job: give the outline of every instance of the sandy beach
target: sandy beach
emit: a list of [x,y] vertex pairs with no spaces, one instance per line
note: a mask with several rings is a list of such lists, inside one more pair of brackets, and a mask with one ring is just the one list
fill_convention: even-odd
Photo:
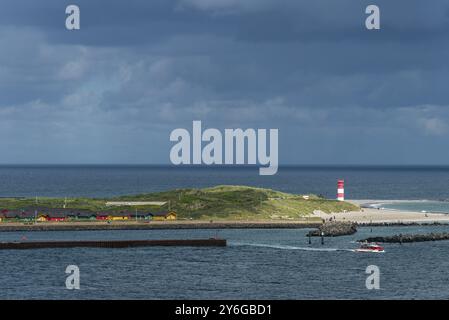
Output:
[[[366,208],[361,208],[360,211],[353,211],[333,214],[329,214],[318,211],[314,213],[314,217],[319,217],[326,220],[332,219],[338,221],[350,221],[362,224],[375,223],[373,224],[382,223],[390,224],[397,223],[403,224],[412,223],[449,223],[449,214],[435,213],[430,213],[407,211],[386,209]],[[387,202],[391,203],[396,201],[394,200],[352,200],[348,201],[357,205],[372,204],[381,204]]]

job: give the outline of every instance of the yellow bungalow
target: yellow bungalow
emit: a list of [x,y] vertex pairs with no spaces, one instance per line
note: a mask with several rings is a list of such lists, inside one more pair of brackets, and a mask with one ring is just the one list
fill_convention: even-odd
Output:
[[36,220],[39,222],[43,222],[48,221],[48,215],[43,214],[39,214]]
[[176,220],[177,218],[177,216],[176,212],[172,211],[167,211],[165,212],[151,213],[152,217],[152,219],[157,221],[166,220]]
[[110,215],[108,216],[108,220],[115,221],[124,221],[129,220],[129,215],[122,214],[118,214],[116,215]]

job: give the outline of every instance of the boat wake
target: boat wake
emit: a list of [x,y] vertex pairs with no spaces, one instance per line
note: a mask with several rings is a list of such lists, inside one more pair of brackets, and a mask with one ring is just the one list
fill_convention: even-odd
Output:
[[250,243],[232,242],[228,242],[228,246],[241,246],[262,247],[275,249],[288,250],[293,250],[312,251],[331,252],[344,251],[349,252],[353,252],[353,249],[330,248],[320,248],[306,247],[302,247],[286,245],[269,244],[255,243]]

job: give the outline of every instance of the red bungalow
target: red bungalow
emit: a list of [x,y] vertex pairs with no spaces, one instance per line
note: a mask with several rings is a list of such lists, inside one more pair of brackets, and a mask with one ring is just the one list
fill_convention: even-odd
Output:
[[96,216],[96,220],[108,220],[108,215],[104,214],[97,214]]
[[49,216],[48,218],[47,216],[47,221],[58,222],[65,221],[66,219],[66,217],[55,217]]

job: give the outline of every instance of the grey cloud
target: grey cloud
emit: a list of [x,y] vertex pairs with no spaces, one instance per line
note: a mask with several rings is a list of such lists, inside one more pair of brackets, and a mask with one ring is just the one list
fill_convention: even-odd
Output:
[[[241,127],[280,128],[282,163],[331,163],[335,160],[367,163],[400,163],[421,149],[417,162],[449,161],[449,153],[439,149],[449,134],[448,93],[447,87],[449,42],[447,31],[449,27],[448,4],[442,0],[424,4],[418,1],[378,1],[382,11],[382,30],[374,34],[363,29],[365,1],[251,1],[218,0],[146,1],[128,1],[125,7],[122,1],[77,1],[82,11],[82,28],[78,33],[64,30],[64,1],[5,1],[0,17],[0,135],[9,138],[0,140],[0,146],[10,151],[0,157],[0,162],[20,161],[29,149],[33,155],[31,162],[166,162],[169,148],[168,132],[177,127],[190,127],[193,120],[202,120],[205,126],[218,128]],[[384,158],[373,150],[386,149]],[[337,147],[337,141],[347,141]]]

